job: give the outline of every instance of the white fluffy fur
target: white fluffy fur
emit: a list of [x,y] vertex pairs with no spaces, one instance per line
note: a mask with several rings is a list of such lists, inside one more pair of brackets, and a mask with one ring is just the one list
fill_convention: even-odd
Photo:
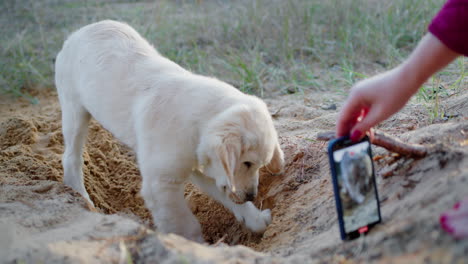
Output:
[[274,173],[280,171],[283,165],[283,154],[279,146],[276,132],[266,106],[260,99],[243,93],[231,86],[216,79],[193,74],[161,55],[129,25],[113,21],[102,21],[81,28],[69,37],[57,57],[55,79],[62,111],[62,120],[65,149],[63,157],[64,182],[90,200],[83,183],[82,168],[82,153],[86,138],[88,122],[92,116],[116,137],[136,151],[142,178],[142,195],[160,231],[177,233],[193,240],[202,241],[201,227],[186,205],[183,194],[185,182],[189,179],[214,198],[231,210],[239,221],[245,222],[246,226],[256,232],[263,232],[271,221],[270,210],[258,210],[251,201],[257,191],[259,167],[265,166]]

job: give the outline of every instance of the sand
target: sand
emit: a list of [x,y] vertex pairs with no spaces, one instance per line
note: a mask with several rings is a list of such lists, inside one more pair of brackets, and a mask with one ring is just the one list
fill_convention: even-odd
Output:
[[[285,153],[286,167],[283,175],[273,176],[262,170],[258,196],[254,203],[262,209],[271,208],[273,221],[264,234],[253,234],[236,221],[231,213],[190,184],[186,188],[186,201],[201,223],[206,245],[195,244],[175,235],[160,235],[139,193],[141,180],[133,152],[115,139],[96,122],[92,121],[84,154],[85,185],[98,212],[91,212],[81,196],[62,184],[61,154],[63,150],[59,104],[55,91],[41,91],[37,95],[41,103],[35,105],[5,97],[0,98],[0,230],[2,234],[0,241],[0,259],[5,262],[46,263],[99,263],[118,262],[130,257],[137,263],[300,263],[380,261],[385,263],[394,261],[450,263],[468,258],[468,240],[457,241],[442,231],[438,224],[438,215],[468,194],[468,88],[464,87],[458,95],[445,98],[441,104],[448,112],[457,114],[455,118],[430,122],[424,106],[413,102],[379,128],[406,141],[437,145],[437,151],[424,159],[416,160],[394,155],[381,148],[374,148],[374,155],[381,157],[376,163],[377,183],[381,200],[383,222],[367,236],[351,242],[340,242],[325,142],[315,141],[317,132],[333,130],[342,97],[331,93],[290,95],[266,99],[278,130],[282,147]],[[323,104],[333,99],[338,106],[338,110],[324,110]]]

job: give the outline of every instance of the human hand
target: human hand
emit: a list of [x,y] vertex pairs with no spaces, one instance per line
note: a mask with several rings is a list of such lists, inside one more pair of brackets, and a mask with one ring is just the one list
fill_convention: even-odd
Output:
[[346,100],[338,118],[336,134],[339,136],[349,135],[353,141],[357,141],[363,137],[371,128],[392,115],[403,107],[418,87],[417,83],[406,77],[401,67],[398,67],[391,70],[359,82],[351,89],[348,99]]
[[340,112],[337,124],[336,135],[341,136],[350,135],[352,140],[356,141],[362,138],[371,128],[392,115],[403,107],[409,99],[426,80],[436,72],[454,60],[459,54],[451,50],[431,33],[427,33],[423,38],[407,60],[394,69],[357,83],[351,90],[349,96]]

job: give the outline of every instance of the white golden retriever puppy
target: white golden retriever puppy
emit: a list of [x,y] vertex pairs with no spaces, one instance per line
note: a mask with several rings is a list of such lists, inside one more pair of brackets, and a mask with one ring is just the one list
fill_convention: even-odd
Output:
[[189,209],[184,199],[184,185],[188,179],[233,212],[238,221],[242,221],[250,229],[256,232],[263,232],[271,221],[270,210],[258,210],[252,202],[257,192],[260,168],[264,166],[272,173],[281,172],[284,162],[283,153],[279,146],[277,133],[265,103],[256,97],[244,94],[230,85],[216,79],[193,74],[158,53],[149,43],[127,24],[107,20],[85,26],[72,34],[65,42],[56,59],[55,80],[62,111],[62,121],[65,149],[63,157],[64,183],[80,193],[90,201],[89,196],[84,187],[82,171],[82,154],[87,134],[88,121],[93,117],[116,137],[135,151],[142,176],[142,195],[153,216],[155,223],[160,231],[176,233],[196,241],[203,241],[200,225]]

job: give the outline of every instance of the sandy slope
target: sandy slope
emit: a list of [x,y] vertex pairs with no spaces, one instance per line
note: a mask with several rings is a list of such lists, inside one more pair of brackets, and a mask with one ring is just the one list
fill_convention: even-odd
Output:
[[[263,236],[253,234],[242,227],[227,210],[191,186],[186,188],[186,198],[192,210],[201,221],[206,241],[213,244],[224,236],[224,242],[215,246],[197,245],[174,235],[157,235],[152,230],[152,221],[138,192],[140,187],[140,178],[133,153],[114,139],[96,123],[92,122],[84,157],[84,171],[87,189],[99,212],[90,212],[81,197],[61,184],[62,174],[60,155],[63,150],[60,120],[60,109],[54,92],[44,92],[38,95],[41,103],[35,106],[5,98],[0,101],[0,257],[3,262],[86,263],[119,262],[128,252],[136,262],[155,263],[207,263],[211,261],[233,263],[262,263],[349,262],[368,260],[385,262],[400,261],[411,263],[420,262],[450,263],[468,258],[468,241],[456,241],[442,231],[438,224],[438,215],[468,193],[468,90],[465,86],[461,93],[444,99],[442,106],[455,118],[430,125],[423,105],[412,104],[388,121],[381,125],[381,129],[411,142],[437,145],[437,151],[428,157],[418,160],[397,157],[380,148],[373,149],[381,158],[376,164],[384,223],[371,232],[369,236],[352,242],[342,243],[339,238],[325,143],[314,140],[317,132],[333,129],[337,110],[323,110],[333,101],[338,105],[342,98],[332,94],[289,95],[266,100],[275,119],[287,161],[285,173],[277,177],[262,173],[257,206],[272,209],[273,221]],[[227,247],[240,244],[248,246],[257,252],[243,246]]]

